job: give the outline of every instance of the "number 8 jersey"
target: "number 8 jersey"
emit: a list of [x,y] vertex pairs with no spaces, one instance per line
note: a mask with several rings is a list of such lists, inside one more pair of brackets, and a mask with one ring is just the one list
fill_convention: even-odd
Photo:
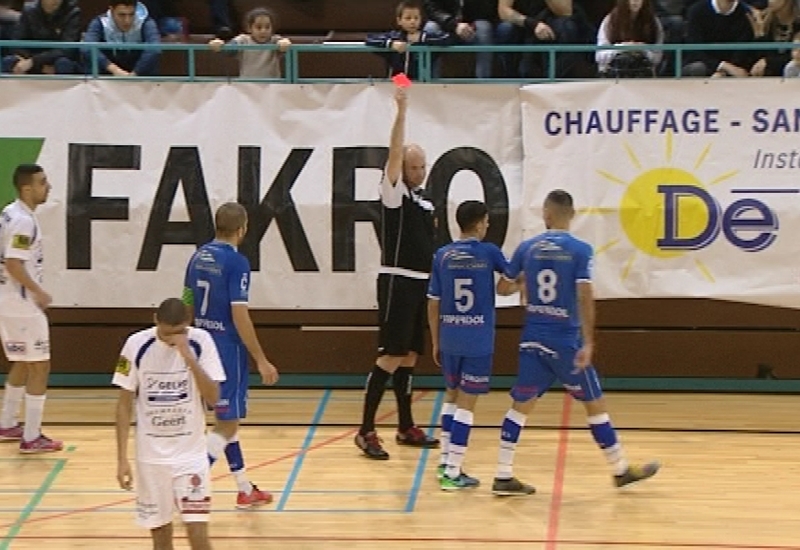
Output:
[[549,230],[520,244],[511,259],[509,273],[510,279],[516,279],[520,274],[524,274],[527,294],[526,318],[522,341],[544,338],[579,339],[581,327],[577,285],[581,282],[591,282],[591,268],[593,252],[592,246],[565,231]]
[[454,242],[439,249],[434,257],[428,292],[428,298],[439,300],[440,327],[439,344],[441,353],[464,357],[481,357],[493,354],[495,337],[495,285],[494,272],[506,274],[508,263],[501,250],[496,245],[473,238]]
[[185,277],[183,299],[184,303],[193,306],[195,318],[194,325],[208,331],[218,345],[222,342],[240,345],[242,342],[232,318],[232,304],[249,304],[250,268],[247,258],[236,250],[232,245],[218,241],[213,241],[200,247],[192,257],[188,264]]

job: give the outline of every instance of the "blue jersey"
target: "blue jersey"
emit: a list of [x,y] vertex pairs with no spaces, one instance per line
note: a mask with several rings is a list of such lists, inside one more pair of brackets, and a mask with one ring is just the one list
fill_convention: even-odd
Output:
[[243,344],[232,319],[232,304],[247,304],[249,300],[250,268],[248,260],[231,245],[217,241],[212,241],[199,248],[192,257],[187,266],[184,287],[184,302],[194,306],[195,326],[207,330],[217,342],[236,344]]
[[441,248],[435,253],[427,297],[439,300],[440,316],[439,346],[441,353],[469,357],[486,356],[494,353],[495,329],[495,285],[494,272],[506,274],[508,266],[506,258],[496,245],[471,239],[451,243]]
[[527,292],[526,317],[522,340],[535,340],[541,337],[570,340],[579,338],[581,326],[578,304],[578,282],[591,282],[592,246],[564,231],[549,231],[520,243],[510,262],[509,277],[514,279],[524,272]]

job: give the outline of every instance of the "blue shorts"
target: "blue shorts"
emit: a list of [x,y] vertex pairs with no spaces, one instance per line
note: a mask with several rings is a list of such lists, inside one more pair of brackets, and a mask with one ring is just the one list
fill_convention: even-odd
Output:
[[447,390],[459,389],[465,393],[474,395],[485,394],[489,391],[493,359],[492,355],[476,357],[468,357],[441,353],[442,369]]
[[225,381],[221,383],[219,400],[214,407],[216,418],[220,420],[238,420],[246,417],[249,369],[248,354],[245,346],[229,343],[223,343],[216,341],[217,347],[226,377]]
[[510,393],[513,399],[518,402],[525,402],[543,395],[558,380],[577,401],[590,402],[600,398],[603,394],[596,371],[593,366],[578,370],[574,363],[575,357],[581,346],[580,342],[562,343],[528,341],[521,344],[519,354],[519,370],[516,382]]

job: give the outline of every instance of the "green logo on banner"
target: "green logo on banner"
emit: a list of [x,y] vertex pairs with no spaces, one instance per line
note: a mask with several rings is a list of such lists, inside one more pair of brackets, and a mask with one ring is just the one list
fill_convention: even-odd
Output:
[[36,163],[44,143],[44,138],[0,138],[0,209],[17,198],[13,185],[12,178],[15,168],[20,164]]

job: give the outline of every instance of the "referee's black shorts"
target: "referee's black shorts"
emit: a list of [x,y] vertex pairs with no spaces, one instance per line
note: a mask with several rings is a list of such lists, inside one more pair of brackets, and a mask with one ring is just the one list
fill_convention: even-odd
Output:
[[427,295],[428,281],[390,274],[379,274],[377,286],[379,317],[379,355],[404,356],[411,352],[423,355],[425,339],[424,335],[427,325]]

